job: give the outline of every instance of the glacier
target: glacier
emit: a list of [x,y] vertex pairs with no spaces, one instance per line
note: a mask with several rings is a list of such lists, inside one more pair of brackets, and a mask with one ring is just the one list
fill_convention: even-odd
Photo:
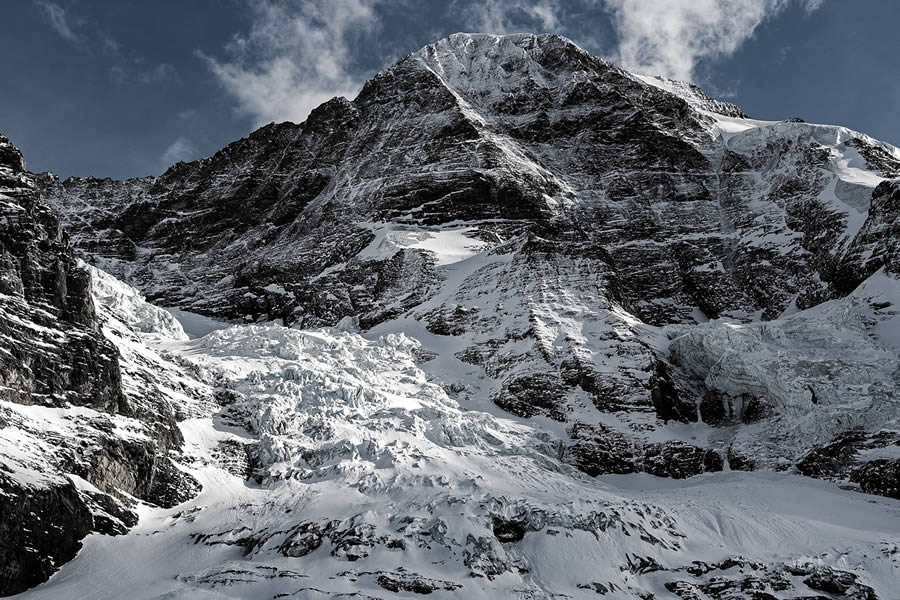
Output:
[[[673,591],[703,593],[752,589],[779,599],[819,593],[829,578],[842,577],[851,593],[889,593],[900,569],[900,508],[895,500],[874,498],[788,473],[716,472],[681,481],[644,475],[589,477],[558,460],[556,434],[533,421],[468,409],[453,399],[418,366],[421,343],[402,333],[366,337],[340,329],[299,330],[278,324],[235,325],[189,340],[172,320],[112,277],[93,269],[98,305],[123,318],[119,322],[176,372],[220,399],[182,395],[180,410],[191,416],[178,423],[186,441],[179,465],[202,484],[198,496],[168,509],[141,503],[139,523],[125,536],[90,535],[78,557],[24,598],[273,598],[383,597],[389,591],[428,593],[435,597],[594,597],[605,590],[612,597],[665,597]],[[811,347],[830,318],[858,324],[850,308],[866,308],[884,289],[871,289],[838,306],[792,316],[795,333],[805,319]],[[727,339],[728,323],[709,322],[670,342],[696,346],[702,356],[714,336]]]

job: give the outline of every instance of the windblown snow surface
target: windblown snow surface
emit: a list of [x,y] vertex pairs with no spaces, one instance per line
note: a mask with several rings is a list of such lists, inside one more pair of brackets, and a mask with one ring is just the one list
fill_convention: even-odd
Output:
[[[18,597],[63,599],[387,598],[429,593],[436,598],[870,598],[894,598],[900,574],[900,502],[840,489],[834,484],[776,472],[726,472],[677,481],[644,475],[589,477],[557,460],[558,433],[538,421],[512,417],[475,400],[460,403],[447,395],[439,376],[453,371],[452,349],[436,335],[419,341],[411,321],[390,321],[363,337],[348,323],[333,329],[303,331],[272,324],[228,326],[191,340],[171,314],[146,303],[136,291],[93,268],[95,299],[107,324],[104,332],[121,346],[126,364],[139,362],[129,352],[151,357],[185,419],[180,424],[186,443],[180,466],[202,482],[202,492],[192,500],[168,510],[141,505],[139,525],[124,536],[89,535],[80,554],[45,584]],[[842,339],[848,352],[862,353],[872,372],[856,384],[874,388],[898,365],[892,336],[878,337],[894,315],[872,320],[870,298],[898,294],[898,281],[880,275],[850,297],[764,324],[738,325],[721,320],[655,334],[691,357],[690,368],[706,372],[711,388],[738,377],[766,386],[790,407],[804,402],[804,393],[783,382],[784,370],[816,357],[827,337]],[[443,267],[449,280],[466,277],[503,256],[478,255]],[[52,422],[55,414],[39,407],[17,407],[24,418]],[[744,353],[765,358],[754,366],[740,359],[713,361],[724,352]],[[832,596],[822,592],[837,576],[846,595]],[[868,413],[889,400],[873,394]],[[831,404],[825,385],[841,386],[830,377],[818,393]]]

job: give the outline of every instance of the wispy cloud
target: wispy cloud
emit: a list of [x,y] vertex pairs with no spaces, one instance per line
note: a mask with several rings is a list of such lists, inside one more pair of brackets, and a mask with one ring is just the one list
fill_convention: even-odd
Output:
[[[812,13],[826,0],[454,0],[448,4],[448,20],[474,31],[497,33],[536,31],[562,33],[632,70],[688,80],[697,79],[697,67],[733,54],[753,35],[759,25],[793,5]],[[335,96],[354,97],[363,84],[365,74],[357,66],[371,63],[371,55],[363,57],[354,53],[359,46],[380,57],[390,43],[373,35],[382,26],[379,13],[390,14],[390,2],[407,3],[410,10],[417,10],[409,0],[261,0],[247,4],[252,16],[250,30],[236,35],[221,52],[197,51],[226,93],[234,100],[237,112],[250,118],[254,127],[273,121],[302,121],[318,105]],[[364,39],[373,43],[366,45],[358,43]]]
[[178,138],[168,146],[160,158],[164,169],[178,162],[191,160],[197,156],[197,150],[190,139],[182,136]]
[[145,61],[141,56],[129,60],[121,61],[109,68],[108,73],[110,80],[115,84],[120,86],[131,83],[137,83],[143,85],[148,85],[179,80],[177,68],[168,63],[161,63],[151,66],[145,66]]
[[[453,5],[458,7],[469,26],[478,31],[494,33],[541,30],[569,35],[595,49],[606,47],[612,59],[627,69],[639,72],[663,75],[675,79],[694,80],[699,64],[732,55],[752,36],[761,23],[777,15],[793,4],[810,14],[822,6],[826,0],[582,0],[578,2],[571,0],[485,0],[469,3],[457,0]],[[611,47],[602,37],[585,28],[583,21],[588,14],[595,19],[610,18],[619,43]]]
[[[605,7],[611,12],[619,38],[616,60],[626,69],[684,80],[694,80],[698,66],[702,61],[719,59],[733,54],[749,39],[760,24],[784,11],[794,0],[665,0],[604,0]],[[823,5],[824,0],[795,0],[809,14]]]
[[138,72],[136,78],[139,83],[144,84],[149,84],[162,82],[175,79],[177,78],[177,71],[174,66],[168,63],[160,63],[152,67]]
[[65,9],[57,3],[41,0],[35,3],[40,7],[52,29],[65,39],[74,42],[78,41],[79,38],[71,26]]
[[248,34],[235,36],[226,49],[229,58],[223,60],[199,51],[197,55],[204,60],[225,90],[236,100],[238,110],[252,119],[256,126],[272,121],[290,120],[298,122],[304,120],[312,109],[334,96],[355,96],[364,81],[353,71],[350,41],[353,35],[364,35],[378,27],[380,21],[374,10],[375,0],[299,0],[288,4],[267,0],[253,5],[256,17]]
[[474,31],[485,33],[503,34],[516,32],[533,31],[536,25],[544,32],[562,33],[565,28],[560,19],[561,7],[558,0],[540,0],[536,2],[521,0],[484,0],[465,5],[462,9],[464,18]]
[[824,4],[825,0],[800,0],[803,7],[807,14],[810,14],[821,7]]
[[121,47],[119,42],[109,37],[104,37],[102,40],[102,47],[105,54],[111,55],[115,55],[119,54]]
[[500,34],[525,32],[540,33],[555,33],[569,37],[591,52],[603,54],[609,47],[610,41],[607,10],[603,0],[453,0],[448,6],[448,15],[451,20],[460,20],[465,30],[474,32]]

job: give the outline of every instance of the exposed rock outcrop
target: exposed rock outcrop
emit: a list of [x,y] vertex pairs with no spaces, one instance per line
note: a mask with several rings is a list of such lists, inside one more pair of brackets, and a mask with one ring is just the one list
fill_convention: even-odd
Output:
[[183,500],[192,492],[191,480],[172,465],[167,454],[180,446],[181,439],[169,401],[152,385],[134,386],[135,371],[140,370],[109,337],[106,309],[95,304],[91,274],[75,257],[67,235],[53,209],[40,200],[33,175],[26,171],[22,154],[0,134],[0,377],[0,511],[4,516],[0,534],[0,594],[12,594],[43,581],[76,553],[87,533],[122,534],[137,521],[130,507],[134,497],[167,507]]

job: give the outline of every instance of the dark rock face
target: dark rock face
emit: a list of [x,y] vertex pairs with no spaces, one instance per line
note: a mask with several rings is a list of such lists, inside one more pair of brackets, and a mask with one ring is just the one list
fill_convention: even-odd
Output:
[[853,430],[840,435],[830,443],[824,446],[814,449],[798,462],[797,467],[800,473],[813,477],[843,477],[849,474],[855,459],[859,451],[872,447],[871,438],[866,432],[859,430]]
[[525,525],[520,522],[513,520],[508,520],[495,516],[493,520],[493,533],[498,540],[503,543],[513,543],[521,541],[524,538],[526,531]]
[[33,489],[21,492],[18,483],[0,472],[0,506],[3,516],[0,526],[0,596],[15,594],[44,581],[62,564],[72,559],[81,547],[81,540],[96,527],[91,513],[75,486],[70,484],[43,489]]
[[[41,201],[20,152],[0,134],[0,310],[0,333],[4,337],[0,355],[0,399],[17,404],[61,405],[71,403],[113,412],[128,409],[120,387],[121,377],[114,347],[99,333],[87,273],[77,267],[66,236],[52,210]],[[58,566],[73,557],[81,545],[80,540],[96,526],[88,502],[70,481],[58,480],[45,487],[25,485],[12,475],[0,473],[0,511],[4,515],[0,533],[0,594],[17,593],[46,579]],[[3,419],[1,427],[14,426]]]
[[711,598],[715,600],[727,600],[733,598],[751,598],[755,600],[777,600],[781,598],[792,598],[813,600],[826,599],[865,600],[879,600],[872,588],[860,582],[857,574],[811,563],[787,565],[772,565],[748,561],[741,558],[733,558],[714,565],[695,561],[692,566],[678,570],[690,575],[691,579],[678,579],[669,581],[664,584],[667,590],[682,600],[699,600],[703,598]]
[[435,591],[440,590],[453,591],[461,588],[463,586],[449,581],[436,580],[405,572],[401,569],[394,573],[386,573],[378,575],[376,580],[379,586],[389,591],[396,592],[409,592],[419,594],[430,594]]
[[571,427],[570,436],[576,441],[566,449],[565,460],[589,475],[594,476],[605,474],[628,474],[638,471],[635,449],[629,436],[613,431],[606,427],[577,423]]
[[714,472],[721,471],[723,467],[722,457],[714,450],[701,448],[683,443],[670,442],[650,445],[645,452],[643,470],[649,473],[662,477],[670,477],[678,479],[695,476],[705,472]]
[[877,596],[872,588],[859,582],[856,574],[831,568],[817,566],[808,564],[788,568],[789,572],[793,575],[805,576],[804,583],[813,590],[824,592],[840,598],[845,598],[855,600],[877,600]]
[[90,464],[72,469],[79,472],[82,476],[100,489],[113,494],[124,492],[159,506],[169,508],[190,499],[199,491],[199,484],[189,475],[174,467],[165,454],[171,443],[164,439],[155,440],[151,443],[107,437],[101,441],[102,445],[95,453]]
[[754,423],[763,419],[771,412],[763,403],[761,399],[748,393],[742,394],[736,398],[725,396],[713,390],[707,390],[704,394],[699,407],[700,413],[704,423],[715,425],[725,425],[741,423]]
[[0,311],[19,318],[6,317],[0,323],[0,331],[8,341],[7,352],[0,353],[0,398],[22,404],[68,402],[113,412],[127,409],[120,387],[120,372],[114,348],[98,333],[89,275],[77,266],[66,236],[55,213],[40,200],[31,175],[25,171],[22,156],[6,137],[0,137],[0,215]]
[[867,493],[900,499],[900,459],[876,459],[864,463],[852,472],[850,479],[859,484],[862,491]]
[[[305,522],[295,526],[285,537],[277,549],[282,555],[292,557],[302,557],[318,549],[326,539],[330,542],[332,556],[340,560],[354,562],[368,556],[371,549],[377,544],[387,544],[389,540],[375,536],[373,525],[360,522],[358,516],[346,521],[334,520],[323,523]],[[252,546],[262,545],[264,540],[260,540]],[[276,532],[275,536],[284,532]]]
[[286,556],[293,557],[303,557],[316,549],[321,545],[326,534],[325,530],[316,523],[309,522],[300,524],[290,533],[288,537],[279,547],[279,551]]
[[882,267],[889,273],[900,274],[900,180],[884,181],[874,190],[868,216],[863,226],[843,256],[834,276],[834,285],[840,290],[849,292],[870,275]]
[[[877,454],[879,450],[890,450],[900,447],[900,435],[895,431],[882,431],[874,433],[856,429],[839,435],[828,444],[815,448],[805,455],[797,464],[798,471],[807,476],[840,480],[847,480],[858,485],[862,492],[896,498],[900,498],[900,459],[892,458],[877,458]],[[876,458],[871,457],[872,452]]]
[[[2,455],[4,473],[0,471],[0,511],[4,516],[0,532],[0,594],[12,594],[42,582],[79,550],[82,538],[90,532],[118,535],[136,523],[136,514],[108,494],[124,498],[123,493],[166,506],[185,500],[193,492],[190,480],[171,464],[167,452],[182,443],[170,407],[158,399],[125,395],[119,350],[101,333],[101,320],[92,298],[91,276],[79,267],[56,213],[39,198],[33,175],[26,171],[21,153],[0,134],[0,337],[0,399],[10,406],[0,406],[0,428],[12,427],[22,432],[28,450],[34,453],[22,462],[15,456]],[[96,411],[96,418],[75,413],[62,417],[68,433],[46,432],[12,408],[17,404],[65,411],[75,404]],[[149,436],[136,440],[120,439],[105,414],[138,419],[148,427]],[[76,474],[105,493],[77,488],[63,473]],[[22,479],[18,472],[33,472]]]
[[579,423],[570,428],[570,434],[575,442],[566,449],[565,460],[591,476],[606,474],[626,474],[638,472],[645,472],[661,477],[680,479],[705,473],[722,471],[724,464],[722,457],[716,450],[702,448],[678,441],[640,444],[628,435],[600,426],[590,426]]

